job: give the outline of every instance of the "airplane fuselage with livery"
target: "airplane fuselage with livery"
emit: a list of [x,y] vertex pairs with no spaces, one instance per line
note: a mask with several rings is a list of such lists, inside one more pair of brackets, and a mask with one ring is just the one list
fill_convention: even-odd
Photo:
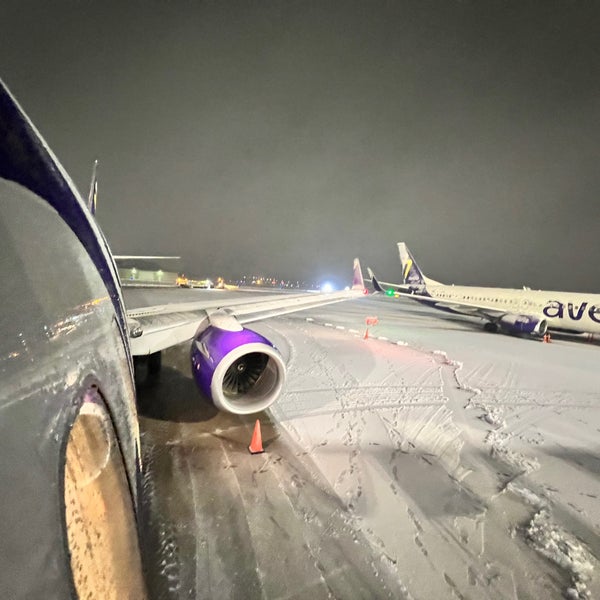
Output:
[[399,242],[398,247],[402,268],[403,284],[379,283],[371,270],[370,274],[375,291],[412,299],[420,303],[445,312],[480,318],[484,320],[486,330],[519,335],[544,336],[548,330],[576,334],[588,334],[594,338],[600,335],[600,294],[539,290],[484,287],[447,285],[426,277],[417,264],[405,243]]
[[[584,294],[567,292],[521,289],[442,285],[428,285],[426,289],[429,296],[445,303],[471,303],[517,314],[535,315],[545,319],[549,329],[581,333],[600,333],[600,294]],[[466,307],[451,311],[466,314],[470,311]]]

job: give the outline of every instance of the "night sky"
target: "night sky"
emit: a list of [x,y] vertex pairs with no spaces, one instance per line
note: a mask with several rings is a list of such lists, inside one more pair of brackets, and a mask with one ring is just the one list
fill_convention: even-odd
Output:
[[94,157],[100,159],[98,219],[115,253],[182,254],[186,272],[193,276],[268,273],[287,278],[351,277],[351,261],[357,255],[385,281],[401,280],[396,241],[406,241],[426,274],[442,282],[600,292],[600,3],[579,1],[299,2],[146,2],[3,0],[0,6],[0,75],[38,127],[85,197]]

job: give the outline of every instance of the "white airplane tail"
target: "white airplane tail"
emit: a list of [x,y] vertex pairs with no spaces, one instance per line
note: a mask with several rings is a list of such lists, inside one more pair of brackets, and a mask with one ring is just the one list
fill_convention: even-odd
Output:
[[407,246],[404,242],[400,242],[397,244],[402,267],[403,283],[409,286],[412,291],[417,292],[422,292],[426,290],[427,285],[441,285],[440,283],[425,276],[417,264]]
[[361,268],[360,262],[358,258],[355,258],[353,268],[354,266],[352,290],[364,290],[364,281]]

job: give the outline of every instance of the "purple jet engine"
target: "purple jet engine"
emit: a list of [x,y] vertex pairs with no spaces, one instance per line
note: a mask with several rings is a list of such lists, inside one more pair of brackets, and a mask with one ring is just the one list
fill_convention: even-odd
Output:
[[280,395],[284,384],[286,373],[285,363],[277,349],[263,336],[251,330],[243,328],[234,317],[218,310],[209,316],[208,320],[197,332],[191,347],[192,372],[199,388],[219,409],[236,414],[249,414],[259,412],[269,407]]

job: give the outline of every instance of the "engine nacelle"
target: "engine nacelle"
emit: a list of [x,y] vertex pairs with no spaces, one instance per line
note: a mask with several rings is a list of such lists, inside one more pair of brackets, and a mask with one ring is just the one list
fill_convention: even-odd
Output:
[[269,407],[281,394],[286,374],[285,363],[277,350],[266,338],[251,330],[243,328],[232,318],[223,323],[224,327],[210,325],[198,333],[192,343],[191,352],[192,369],[196,383],[202,392],[221,410],[237,414],[249,414],[261,411]]
[[536,336],[542,336],[546,333],[548,325],[546,319],[541,318],[529,315],[508,314],[500,318],[498,322],[499,325],[502,330],[508,333],[516,335],[524,334]]

